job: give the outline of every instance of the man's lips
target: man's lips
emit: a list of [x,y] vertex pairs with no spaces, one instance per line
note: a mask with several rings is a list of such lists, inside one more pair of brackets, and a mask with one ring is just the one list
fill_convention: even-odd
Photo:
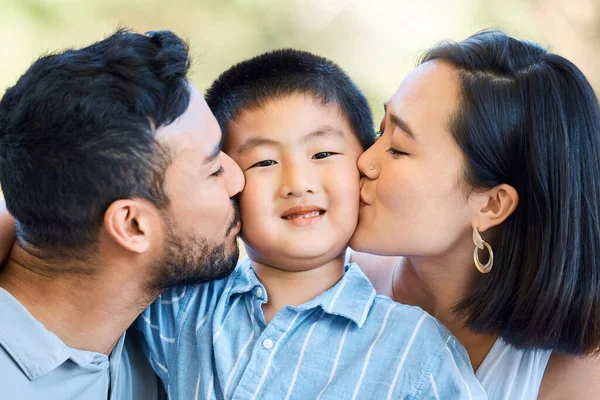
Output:
[[226,235],[228,235],[234,230],[236,231],[236,235],[240,231],[241,227],[239,205],[238,201],[234,199],[232,202],[234,211],[234,214],[231,222],[227,230]]
[[301,204],[288,208],[280,217],[284,219],[309,218],[317,217],[327,212],[321,207],[314,205]]
[[371,202],[366,199],[361,192],[360,199],[360,206],[367,206],[371,204]]

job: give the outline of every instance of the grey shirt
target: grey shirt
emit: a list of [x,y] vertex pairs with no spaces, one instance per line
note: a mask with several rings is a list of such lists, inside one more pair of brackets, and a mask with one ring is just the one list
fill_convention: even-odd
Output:
[[95,400],[159,399],[164,397],[162,387],[135,340],[125,334],[120,338],[110,356],[98,353],[70,348],[32,316],[20,302],[5,290],[0,287],[0,399],[76,399]]

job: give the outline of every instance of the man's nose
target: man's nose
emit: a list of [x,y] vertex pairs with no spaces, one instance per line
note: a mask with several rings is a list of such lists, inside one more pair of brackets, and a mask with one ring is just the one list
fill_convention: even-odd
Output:
[[225,171],[226,179],[226,184],[229,197],[233,197],[240,193],[243,189],[245,184],[245,180],[244,175],[240,167],[226,154],[222,152],[223,160],[223,167]]

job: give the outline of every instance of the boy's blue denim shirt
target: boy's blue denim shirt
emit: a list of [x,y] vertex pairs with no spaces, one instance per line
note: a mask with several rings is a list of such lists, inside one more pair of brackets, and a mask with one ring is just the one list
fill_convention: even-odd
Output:
[[377,294],[367,278],[356,264],[346,264],[344,277],[332,288],[312,300],[297,307],[285,307],[266,325],[261,307],[267,300],[266,290],[253,272],[249,260],[245,258],[228,278],[202,285],[185,287],[165,292],[136,322],[137,328],[142,331],[153,367],[165,384],[170,399],[407,399],[486,399],[486,394],[474,375],[467,353],[454,336],[435,319],[419,308],[400,304]]

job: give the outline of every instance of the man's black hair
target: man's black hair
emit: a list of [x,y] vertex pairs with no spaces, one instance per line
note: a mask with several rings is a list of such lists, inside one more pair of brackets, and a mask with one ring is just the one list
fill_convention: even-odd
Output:
[[161,207],[169,203],[163,191],[164,172],[169,162],[168,151],[159,145],[155,138],[155,129],[170,123],[188,109],[190,92],[186,76],[189,66],[188,47],[180,38],[168,31],[138,34],[122,29],[107,38],[82,49],[72,49],[42,57],[33,63],[15,85],[7,90],[0,102],[0,181],[9,212],[16,218],[19,238],[36,247],[73,251],[95,243],[107,207],[116,200],[127,198],[144,198]]

